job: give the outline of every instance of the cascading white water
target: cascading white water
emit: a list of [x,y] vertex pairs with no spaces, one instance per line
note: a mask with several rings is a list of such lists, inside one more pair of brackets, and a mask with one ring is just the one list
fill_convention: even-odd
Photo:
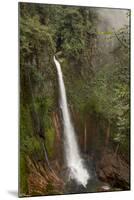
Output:
[[60,105],[62,112],[63,118],[64,136],[65,139],[64,144],[66,160],[67,167],[69,168],[70,173],[70,177],[71,179],[75,179],[78,182],[76,183],[82,184],[85,188],[90,177],[88,172],[84,165],[83,160],[80,155],[80,154],[77,142],[73,125],[72,125],[69,111],[68,107],[67,102],[66,92],[64,84],[62,72],[60,64],[56,59],[54,55],[54,61],[57,69],[59,86],[60,94]]

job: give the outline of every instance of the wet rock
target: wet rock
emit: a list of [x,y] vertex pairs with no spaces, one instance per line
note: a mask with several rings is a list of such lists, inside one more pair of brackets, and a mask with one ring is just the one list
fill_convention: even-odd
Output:
[[27,165],[29,173],[28,174],[28,194],[31,195],[43,195],[44,193],[47,194],[60,194],[63,190],[64,184],[63,180],[59,177],[57,172],[52,170],[49,170],[45,163],[43,165],[42,163],[31,160],[28,156],[27,158]]
[[107,185],[103,185],[98,188],[98,191],[110,191],[111,187],[110,186],[106,184]]
[[101,160],[96,162],[96,171],[99,178],[101,180],[108,183],[113,187],[122,188],[124,190],[128,190],[129,188],[129,167],[127,163],[118,155],[116,155],[111,152],[107,152],[103,153]]

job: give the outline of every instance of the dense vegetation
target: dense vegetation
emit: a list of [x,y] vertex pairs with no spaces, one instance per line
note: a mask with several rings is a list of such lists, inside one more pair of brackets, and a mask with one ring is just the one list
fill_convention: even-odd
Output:
[[[24,3],[19,3],[20,17],[19,16],[20,23],[20,193],[29,195],[28,176],[30,172],[27,160],[29,158],[35,163],[42,161],[48,165],[48,168],[52,168],[50,163],[55,160],[56,152],[55,154],[56,133],[52,116],[54,112],[59,112],[58,99],[58,87],[56,70],[53,61],[54,54],[57,54],[62,66],[70,110],[74,113],[75,123],[79,121],[78,130],[80,141],[83,137],[85,124],[87,124],[87,129],[90,122],[89,117],[93,119],[94,123],[99,131],[99,137],[92,145],[90,141],[86,141],[87,145],[86,153],[101,151],[99,146],[113,149],[114,153],[119,154],[129,163],[129,131],[130,127],[129,120],[129,97],[130,99],[129,88],[130,75],[129,68],[129,26],[123,26],[120,30],[100,33],[98,30],[99,17],[96,9],[91,9],[83,7],[59,6]],[[50,180],[43,192],[46,194],[52,194],[53,186]],[[110,45],[113,40],[115,45],[109,53],[108,47],[103,48],[104,43]],[[80,144],[82,150],[84,144]],[[90,132],[90,128],[86,133]]]

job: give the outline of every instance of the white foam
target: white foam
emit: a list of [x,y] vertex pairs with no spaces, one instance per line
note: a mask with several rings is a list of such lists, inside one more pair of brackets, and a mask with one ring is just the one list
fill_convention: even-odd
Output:
[[64,143],[66,162],[67,166],[70,170],[70,178],[76,180],[78,184],[82,184],[85,188],[90,177],[88,172],[84,165],[83,161],[80,155],[80,150],[79,152],[78,144],[76,138],[75,131],[71,121],[70,115],[68,107],[67,102],[66,92],[61,68],[60,64],[56,59],[54,55],[54,61],[57,69],[59,86],[60,94],[60,106],[62,111],[63,117],[64,135]]

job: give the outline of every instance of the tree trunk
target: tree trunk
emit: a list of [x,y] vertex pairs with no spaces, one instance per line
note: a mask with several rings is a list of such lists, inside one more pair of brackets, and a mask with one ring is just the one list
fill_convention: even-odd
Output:
[[110,135],[110,122],[108,120],[108,125],[106,131],[105,143],[105,147],[107,147],[109,143]]
[[86,123],[85,121],[84,132],[84,151],[86,154],[87,146],[87,132]]

